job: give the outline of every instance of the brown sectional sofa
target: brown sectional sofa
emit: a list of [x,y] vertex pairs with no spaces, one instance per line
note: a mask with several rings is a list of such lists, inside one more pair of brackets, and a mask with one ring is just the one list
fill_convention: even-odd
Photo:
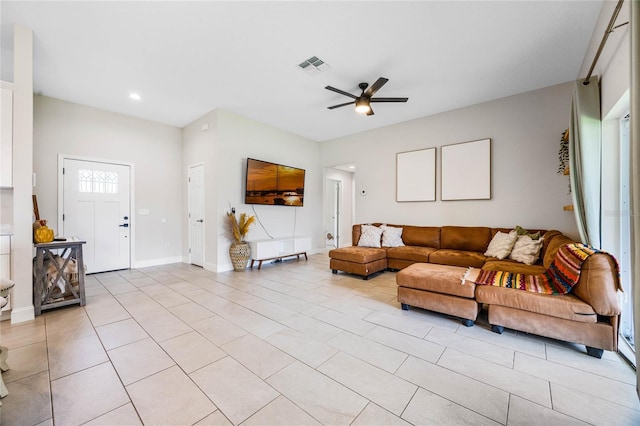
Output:
[[[501,333],[504,327],[586,345],[589,355],[600,357],[603,349],[616,351],[620,310],[617,293],[620,288],[616,262],[611,256],[601,253],[592,255],[583,263],[579,280],[570,293],[565,295],[548,295],[498,287],[476,285],[468,281],[462,286],[460,280],[465,268],[469,267],[529,274],[540,274],[550,266],[559,248],[574,241],[558,231],[540,231],[544,239],[539,261],[532,266],[507,259],[501,260],[483,255],[497,231],[510,232],[509,228],[467,227],[452,226],[428,227],[393,225],[402,228],[403,247],[381,248],[357,247],[361,225],[354,225],[352,233],[353,246],[329,251],[331,270],[336,274],[338,270],[367,277],[383,270],[402,270],[397,276],[399,301],[404,309],[414,306],[460,317],[467,326],[473,325],[481,305],[487,306],[489,321],[494,331]],[[414,263],[421,265],[405,269]]]

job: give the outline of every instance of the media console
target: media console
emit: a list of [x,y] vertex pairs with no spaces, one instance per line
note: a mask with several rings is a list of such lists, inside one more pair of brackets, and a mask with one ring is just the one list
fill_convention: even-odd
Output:
[[307,253],[311,248],[311,241],[310,237],[299,236],[301,237],[289,237],[269,239],[249,241],[251,252],[251,263],[250,267],[253,267],[255,262],[258,261],[258,269],[260,269],[263,261],[272,260],[280,260],[287,257],[297,256],[298,260],[302,254],[307,260]]

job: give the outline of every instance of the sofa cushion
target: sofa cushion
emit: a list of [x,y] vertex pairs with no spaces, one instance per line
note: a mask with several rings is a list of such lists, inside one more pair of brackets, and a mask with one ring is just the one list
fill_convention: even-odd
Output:
[[492,237],[491,232],[491,228],[485,227],[471,227],[449,226],[443,226],[441,229],[441,241],[440,248],[447,249],[461,250],[484,253],[485,252]]
[[531,231],[524,228],[518,225],[517,225],[515,229],[516,232],[518,236],[522,236],[524,235],[528,236],[533,240],[539,240],[541,235],[541,231]]
[[518,237],[517,233],[514,231],[508,232],[510,233],[497,232],[494,236],[490,242],[488,247],[484,255],[490,257],[495,257],[499,259],[503,259],[507,257],[510,253]]
[[379,260],[386,259],[386,250],[381,248],[358,247],[354,246],[350,247],[346,247],[329,250],[329,258],[358,263],[367,263]]
[[514,289],[490,286],[478,285],[476,287],[475,296],[478,303],[485,303],[491,305],[499,305],[555,317],[567,319],[580,322],[593,323],[597,323],[597,315],[591,306],[572,294],[560,295],[547,295]]
[[403,227],[394,227],[386,225],[381,225],[382,233],[382,247],[399,247],[404,246],[404,244],[402,239]]
[[381,248],[381,236],[383,231],[380,227],[369,225],[361,225],[361,234],[357,246],[362,247],[366,247]]
[[473,298],[475,293],[475,284],[469,280],[462,286],[461,281],[466,269],[461,267],[442,265],[416,263],[411,265],[397,273],[396,280],[398,286],[458,296],[468,298]]
[[401,247],[393,247],[387,249],[387,258],[392,259],[399,259],[427,263],[429,258],[430,254],[437,250],[437,249],[429,247],[409,246],[403,246]]
[[437,227],[403,226],[403,232],[402,237],[405,245],[410,246],[418,246],[440,248],[440,242],[441,228]]
[[469,266],[481,268],[487,259],[482,253],[468,251],[444,249],[439,249],[429,255],[429,262],[434,264],[449,265],[461,267],[469,267]]
[[[357,246],[359,241],[362,230],[362,226],[364,226],[365,225],[357,224],[352,226],[352,244],[353,246]],[[382,224],[380,223],[372,223],[368,225],[380,226]]]
[[482,267],[483,270],[496,271],[505,271],[515,273],[534,275],[544,273],[545,269],[542,265],[528,265],[509,259],[500,260],[496,258],[489,258]]
[[517,237],[517,239],[509,256],[509,258],[532,266],[538,260],[543,243],[542,239],[535,240],[527,235],[522,235]]

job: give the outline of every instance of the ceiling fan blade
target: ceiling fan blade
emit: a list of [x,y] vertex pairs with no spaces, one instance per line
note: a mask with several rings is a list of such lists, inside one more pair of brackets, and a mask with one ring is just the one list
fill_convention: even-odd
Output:
[[354,101],[350,102],[340,104],[327,107],[329,109],[333,109],[345,106],[354,104],[356,102]]
[[338,93],[343,95],[354,99],[358,97],[357,96],[339,89],[335,88],[331,86],[326,86],[325,89]]
[[374,112],[372,108],[370,107],[369,111],[365,114],[368,116],[374,115]]
[[371,97],[370,102],[407,102],[408,98],[392,97],[386,97],[384,98],[372,98]]
[[380,77],[376,82],[365,90],[364,94],[368,97],[370,97],[374,95],[382,86],[388,82],[388,78]]

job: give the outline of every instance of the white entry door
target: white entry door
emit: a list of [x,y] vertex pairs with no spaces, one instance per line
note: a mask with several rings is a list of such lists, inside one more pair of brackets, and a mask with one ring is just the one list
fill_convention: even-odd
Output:
[[131,215],[130,210],[130,166],[100,162],[71,159],[64,159],[63,168],[63,225],[62,234],[66,237],[77,237],[86,241],[83,250],[84,261],[88,273],[93,273],[130,268]]
[[204,167],[201,163],[200,165],[189,166],[189,184],[188,188],[189,206],[188,224],[189,228],[189,262],[194,265],[203,266],[204,262]]

